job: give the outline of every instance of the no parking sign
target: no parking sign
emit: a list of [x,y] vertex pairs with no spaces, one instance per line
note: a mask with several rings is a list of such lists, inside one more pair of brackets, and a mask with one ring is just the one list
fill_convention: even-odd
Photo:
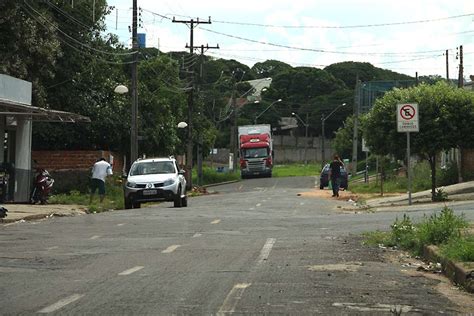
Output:
[[407,136],[407,153],[406,157],[407,161],[408,183],[407,182],[408,192],[408,204],[411,205],[412,204],[411,193],[411,184],[412,180],[410,158],[411,155],[410,150],[410,132],[419,132],[418,107],[418,103],[407,103],[403,104],[397,104],[397,132],[406,132]]
[[397,132],[419,132],[418,108],[418,103],[406,103],[404,104],[397,104]]

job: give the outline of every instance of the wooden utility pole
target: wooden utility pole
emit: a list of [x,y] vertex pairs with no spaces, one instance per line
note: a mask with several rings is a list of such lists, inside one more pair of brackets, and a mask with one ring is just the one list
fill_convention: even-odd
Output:
[[137,84],[138,78],[137,74],[138,54],[137,22],[137,0],[133,0],[132,17],[132,51],[134,52],[133,57],[133,62],[131,65],[131,73],[132,77],[131,88],[132,99],[131,120],[131,141],[130,164],[132,164],[138,157],[138,132],[137,132],[138,100]]
[[459,57],[460,61],[459,68],[458,87],[461,88],[464,86],[463,73],[463,47],[464,46],[460,45],[459,50]]
[[[203,185],[203,154],[202,150],[203,140],[202,135],[200,134],[198,139],[197,150],[197,169],[198,167],[197,174],[197,185],[199,186]],[[213,46],[209,46],[207,43],[206,46],[202,45],[199,47],[200,51],[201,58],[200,63],[200,83],[202,83],[203,75],[203,71],[204,55],[205,51],[209,50],[210,49],[219,49],[219,45]]]
[[[190,189],[192,188],[192,179],[193,157],[193,124],[192,120],[194,109],[194,74],[191,68],[193,64],[190,64],[188,71],[189,79],[191,86],[188,92],[188,124],[186,160],[186,172],[187,188]],[[211,24],[210,16],[208,21],[200,21],[199,18],[188,20],[177,20],[173,17],[172,23],[183,23],[187,25],[190,29],[190,44],[185,46],[189,49],[191,59],[194,54],[194,28],[201,24]]]
[[446,50],[445,54],[446,58],[446,78],[448,82],[449,80],[449,61],[448,54],[449,50]]
[[357,171],[357,167],[358,141],[358,129],[359,121],[358,123],[359,118],[360,102],[361,96],[360,98],[361,90],[361,84],[359,80],[359,76],[357,74],[356,81],[354,101],[354,107],[353,111],[354,115],[353,140],[352,156],[351,167],[352,177],[356,175]]

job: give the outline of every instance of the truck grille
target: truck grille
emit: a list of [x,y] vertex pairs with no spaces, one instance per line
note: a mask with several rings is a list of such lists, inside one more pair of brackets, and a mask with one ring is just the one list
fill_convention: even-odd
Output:
[[252,171],[261,171],[265,169],[265,161],[261,160],[259,161],[248,161],[247,164],[249,170]]

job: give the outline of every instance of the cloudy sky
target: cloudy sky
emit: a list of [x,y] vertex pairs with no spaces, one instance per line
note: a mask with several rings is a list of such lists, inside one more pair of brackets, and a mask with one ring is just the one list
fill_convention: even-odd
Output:
[[[194,45],[219,45],[220,49],[209,50],[206,54],[219,58],[235,59],[249,66],[270,59],[280,60],[293,66],[310,66],[321,68],[336,62],[349,61],[369,62],[375,66],[411,75],[436,75],[446,76],[446,62],[445,51],[448,50],[449,78],[457,78],[459,66],[458,52],[461,44],[464,51],[464,73],[466,78],[474,74],[474,1],[470,0],[376,0],[334,0],[330,1],[314,0],[258,0],[223,1],[195,0],[138,0],[138,5],[141,10],[141,27],[138,32],[147,34],[147,46],[157,47],[164,52],[186,50],[185,46],[189,41],[189,27],[184,24],[171,22],[173,17],[179,20],[199,19],[206,22],[210,15],[212,24],[201,24],[195,28]],[[130,43],[131,0],[109,0],[108,5],[116,7],[106,19],[109,31],[118,34],[125,44]]]

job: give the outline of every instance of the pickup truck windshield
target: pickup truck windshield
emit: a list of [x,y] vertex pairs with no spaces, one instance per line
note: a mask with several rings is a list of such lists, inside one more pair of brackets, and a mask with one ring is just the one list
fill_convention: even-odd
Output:
[[175,168],[173,162],[167,161],[155,161],[153,162],[140,162],[133,165],[131,170],[130,175],[134,176],[139,175],[155,174],[159,174],[176,173]]

